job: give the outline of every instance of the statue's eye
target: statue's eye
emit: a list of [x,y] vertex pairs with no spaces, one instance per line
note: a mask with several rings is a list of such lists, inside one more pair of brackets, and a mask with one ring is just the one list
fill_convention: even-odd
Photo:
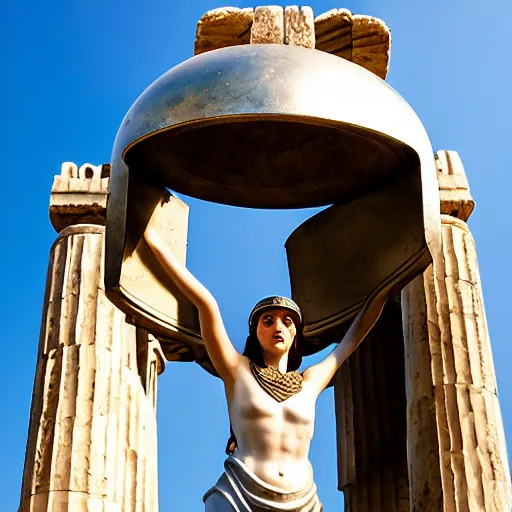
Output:
[[274,322],[274,320],[272,316],[267,316],[263,318],[263,324],[268,327],[272,325]]
[[294,325],[293,319],[291,317],[287,316],[286,316],[283,321],[284,325],[288,327]]

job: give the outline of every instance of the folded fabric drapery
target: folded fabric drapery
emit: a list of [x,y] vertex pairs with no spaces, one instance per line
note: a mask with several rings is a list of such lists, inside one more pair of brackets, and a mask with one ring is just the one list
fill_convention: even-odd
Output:
[[245,464],[231,455],[224,463],[225,470],[215,485],[207,491],[203,498],[206,508],[206,512],[263,512],[276,511],[299,512],[324,512],[318,496],[316,485],[312,481],[300,491],[290,492],[268,485],[251,472]]

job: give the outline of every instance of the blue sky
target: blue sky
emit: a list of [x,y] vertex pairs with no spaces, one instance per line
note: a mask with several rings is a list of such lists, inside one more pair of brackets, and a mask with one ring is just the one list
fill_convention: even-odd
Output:
[[[1,125],[4,214],[1,218],[3,239],[2,268],[3,356],[0,360],[0,409],[3,413],[0,432],[2,510],[13,511],[18,505],[48,254],[56,235],[48,221],[48,204],[52,181],[63,161],[108,163],[115,134],[124,115],[140,93],[161,74],[192,55],[196,21],[206,11],[222,4],[207,0],[135,2],[134,1],[57,1],[51,2],[4,2],[0,8],[3,121]],[[348,7],[352,12],[384,18],[393,33],[391,68],[387,81],[413,106],[429,132],[434,149],[454,149],[461,155],[477,207],[469,223],[476,240],[486,307],[507,437],[512,438],[512,384],[509,377],[512,352],[509,333],[512,247],[509,214],[512,161],[510,148],[511,78],[508,34],[512,4],[504,0],[489,0],[484,4],[470,0],[437,0],[414,2],[403,0],[370,0],[339,3],[320,1],[310,2],[316,15],[335,7]],[[313,213],[309,211],[260,212],[186,200],[191,207],[188,264],[192,271],[208,286],[219,301],[229,333],[239,349],[245,340],[247,313],[256,300],[271,293],[288,294],[289,286],[283,243],[292,230]],[[222,385],[192,364],[171,364],[160,379],[158,404],[160,493],[161,510],[202,511],[201,495],[221,473],[224,446],[229,432]],[[328,511],[342,509],[342,496],[336,489],[334,420],[332,392],[326,391],[319,400],[316,433],[310,452],[321,497]],[[253,5],[242,1],[237,7]]]

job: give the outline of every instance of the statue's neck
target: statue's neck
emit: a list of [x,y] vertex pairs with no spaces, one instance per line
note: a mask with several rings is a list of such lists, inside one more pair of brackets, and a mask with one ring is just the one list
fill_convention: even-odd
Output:
[[287,373],[288,365],[288,352],[280,356],[276,356],[264,355],[264,360],[267,366],[271,366],[278,370],[279,372],[283,374]]

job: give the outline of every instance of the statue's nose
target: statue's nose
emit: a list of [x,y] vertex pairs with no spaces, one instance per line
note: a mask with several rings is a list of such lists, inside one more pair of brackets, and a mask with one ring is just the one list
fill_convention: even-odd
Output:
[[284,324],[282,320],[278,318],[276,321],[275,327],[275,331],[276,333],[281,332],[284,330]]

